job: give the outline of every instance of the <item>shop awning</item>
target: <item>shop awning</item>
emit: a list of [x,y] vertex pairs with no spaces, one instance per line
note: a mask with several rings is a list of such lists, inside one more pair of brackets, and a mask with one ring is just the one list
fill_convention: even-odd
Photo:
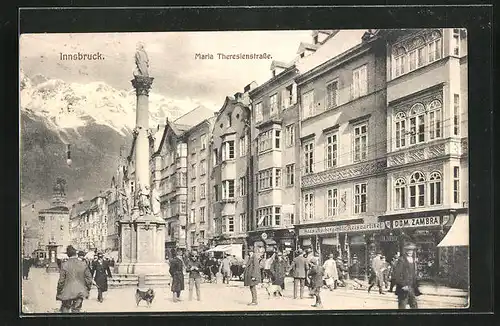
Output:
[[469,215],[460,215],[462,216],[457,216],[452,226],[446,235],[438,245],[438,247],[464,246],[469,246]]
[[231,250],[231,245],[217,245],[217,246],[206,251],[209,252],[226,252]]

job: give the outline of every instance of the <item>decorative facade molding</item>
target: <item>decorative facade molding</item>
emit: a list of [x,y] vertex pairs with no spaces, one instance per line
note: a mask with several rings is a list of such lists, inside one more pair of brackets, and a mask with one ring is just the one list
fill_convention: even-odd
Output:
[[388,166],[403,165],[405,162],[405,156],[403,152],[402,154],[398,154],[393,156],[388,157]]
[[404,112],[407,117],[410,113],[410,109],[416,104],[419,103],[423,104],[426,111],[430,103],[435,100],[439,100],[442,104],[443,100],[443,91],[442,87],[437,89],[434,88],[422,93],[410,97],[405,100],[395,104],[389,105],[392,107],[393,115],[393,121],[395,116],[399,112]]
[[422,161],[443,158],[450,156],[468,155],[466,153],[467,148],[463,148],[467,143],[467,139],[462,139],[460,144],[455,138],[448,138],[446,139],[442,139],[428,143],[417,145],[388,154],[387,161],[387,166],[389,167],[401,166],[406,164],[422,162]]
[[154,79],[153,77],[141,76],[135,76],[135,77],[131,82],[133,86],[136,90],[136,94],[137,96],[142,95],[149,96],[149,91],[152,85]]
[[384,158],[349,166],[332,169],[308,175],[302,176],[302,187],[308,187],[320,185],[347,179],[361,177],[366,177],[383,172],[387,165],[386,159]]
[[408,52],[410,52],[425,45],[425,44],[440,38],[442,38],[442,33],[440,29],[434,29],[432,30],[426,30],[411,34],[410,36],[406,36],[403,38],[395,42],[392,46],[392,56],[398,56]]
[[445,145],[444,143],[442,144],[434,145],[426,148],[427,155],[427,158],[432,158],[441,156],[445,155]]
[[468,155],[468,138],[462,138],[461,141],[461,154],[464,155]]
[[407,162],[412,163],[410,162],[420,161],[425,159],[425,152],[423,148],[421,149],[419,149],[408,152],[407,157]]

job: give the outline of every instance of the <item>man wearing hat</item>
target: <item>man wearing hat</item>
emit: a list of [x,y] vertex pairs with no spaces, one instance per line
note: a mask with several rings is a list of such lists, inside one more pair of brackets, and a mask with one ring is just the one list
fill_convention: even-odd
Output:
[[257,291],[256,286],[261,283],[262,280],[259,261],[261,257],[262,253],[259,247],[255,246],[253,251],[253,255],[251,255],[247,261],[246,266],[244,270],[244,286],[249,286],[252,298],[252,302],[247,305],[258,305],[257,298]]
[[323,286],[324,269],[319,263],[319,257],[313,256],[310,260],[310,267],[309,274],[311,278],[311,293],[316,299],[315,304],[311,305],[314,307],[321,308],[322,304],[320,294],[321,287]]
[[180,294],[183,289],[184,291],[184,263],[182,257],[182,250],[178,249],[176,252],[176,256],[170,262],[169,272],[171,276],[171,290],[173,297],[173,302],[177,302],[180,301]]
[[84,298],[88,298],[92,283],[92,274],[86,263],[83,262],[76,257],[76,250],[70,245],[66,248],[66,253],[69,258],[66,262],[62,263],[57,289],[56,299],[62,302],[60,310],[62,313],[75,312],[80,312]]
[[382,254],[379,250],[374,258],[373,258],[371,266],[372,270],[372,276],[371,274],[370,284],[368,288],[368,293],[370,292],[372,287],[376,284],[379,289],[379,293],[381,294],[385,294],[383,291],[383,280],[384,262],[382,259]]
[[307,277],[308,264],[302,250],[300,248],[297,255],[294,259],[292,263],[292,269],[293,273],[292,273],[294,280],[294,299],[297,299],[297,286],[301,287],[300,288],[300,299],[302,299],[304,290],[306,275]]
[[97,253],[97,259],[93,262],[91,271],[93,276],[94,276],[94,280],[98,290],[98,295],[97,299],[101,304],[103,301],[103,293],[108,290],[108,283],[107,279],[112,277],[111,271],[109,267],[108,262],[104,260],[104,256],[102,252]]
[[396,286],[395,294],[398,296],[398,309],[405,309],[408,304],[412,310],[418,308],[416,297],[421,294],[418,288],[416,273],[417,273],[417,269],[414,254],[416,247],[414,243],[409,242],[404,247],[404,253],[402,257],[400,257],[394,269],[394,278]]

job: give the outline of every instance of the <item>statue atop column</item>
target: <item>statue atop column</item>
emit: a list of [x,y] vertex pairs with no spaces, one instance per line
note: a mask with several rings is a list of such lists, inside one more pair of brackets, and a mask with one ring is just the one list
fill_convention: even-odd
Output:
[[153,215],[158,217],[161,213],[161,204],[160,197],[159,193],[155,187],[154,186],[151,190],[151,203],[152,211]]
[[135,59],[136,67],[136,68],[133,73],[135,77],[149,77],[149,71],[148,73],[149,63],[149,59],[147,54],[144,48],[144,44],[145,43],[139,42],[136,47]]
[[149,186],[147,185],[141,186],[143,185],[138,185],[137,189],[138,189],[137,195],[139,212],[141,216],[146,215],[151,213],[150,204],[150,193]]

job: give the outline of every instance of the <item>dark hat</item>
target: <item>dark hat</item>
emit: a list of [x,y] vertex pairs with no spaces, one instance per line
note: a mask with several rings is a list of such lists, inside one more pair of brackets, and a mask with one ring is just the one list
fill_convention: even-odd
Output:
[[333,252],[332,254],[331,252],[328,256],[329,258],[333,258],[334,256]]
[[416,249],[416,245],[412,242],[407,242],[404,247],[405,250],[414,250]]
[[85,255],[86,254],[82,251],[78,251],[78,255],[77,253],[78,257],[84,257]]
[[355,259],[357,259],[358,258],[356,254],[354,254],[352,258]]
[[66,249],[66,253],[68,257],[72,257],[76,255],[77,251],[76,250],[72,245],[68,245]]
[[105,255],[101,252],[98,252],[97,255],[98,257],[102,257]]

